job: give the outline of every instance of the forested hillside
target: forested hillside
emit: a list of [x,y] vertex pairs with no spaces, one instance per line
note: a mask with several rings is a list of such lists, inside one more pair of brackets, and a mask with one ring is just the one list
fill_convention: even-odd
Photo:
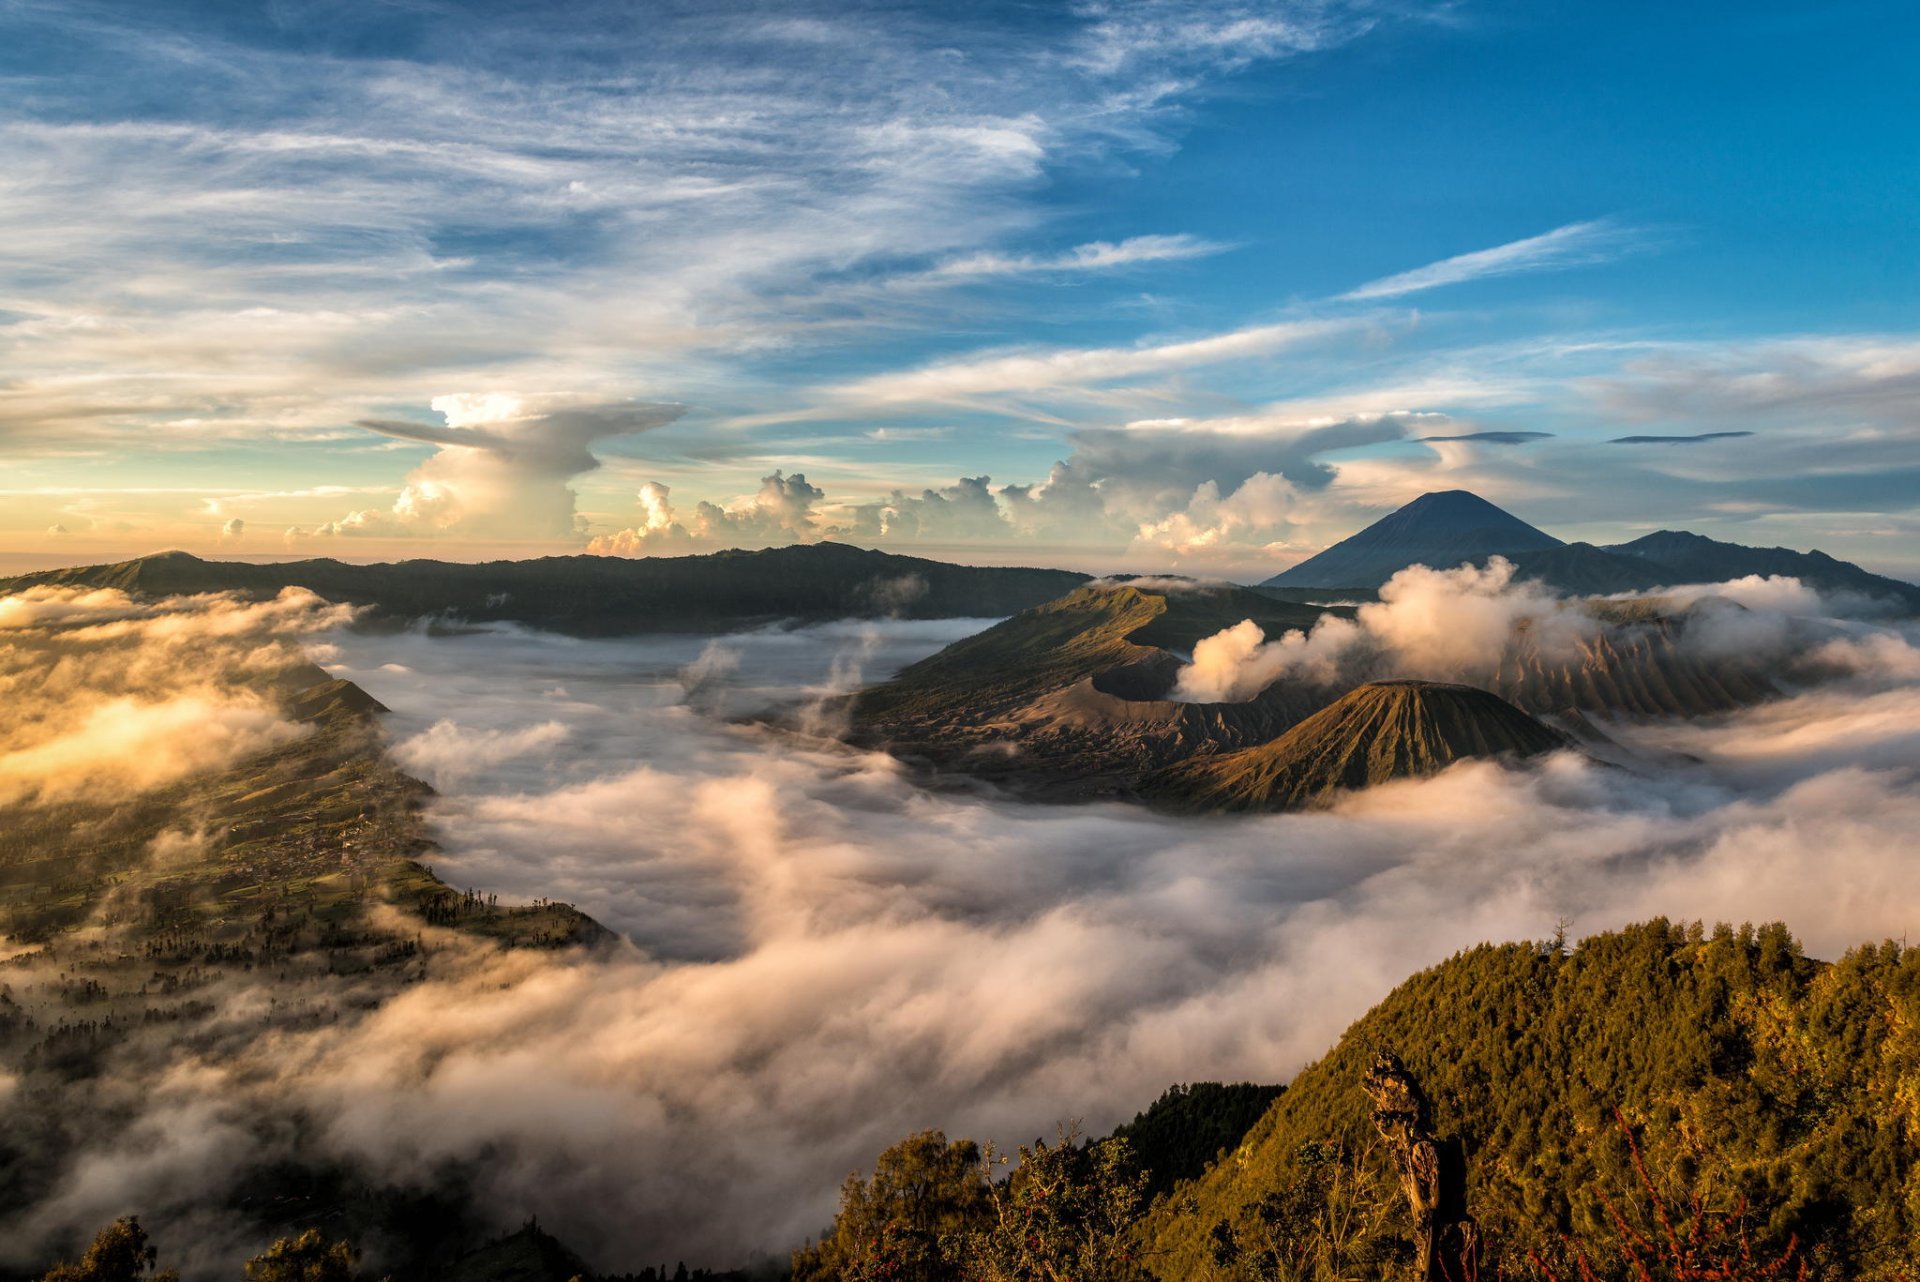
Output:
[[1171,1180],[1149,1168],[1184,1163],[1195,1147],[1169,1117],[1227,1101],[1220,1086],[1175,1092],[1108,1140],[1037,1145],[1009,1170],[967,1142],[922,1135],[891,1152],[873,1181],[850,1180],[834,1232],[795,1258],[802,1277],[840,1282],[873,1277],[1261,1282],[1414,1277],[1416,1228],[1377,1103],[1364,1089],[1383,1051],[1395,1052],[1420,1087],[1443,1169],[1456,1164],[1480,1277],[1601,1282],[1756,1282],[1760,1279],[1885,1280],[1911,1277],[1920,1249],[1920,955],[1893,943],[1860,947],[1831,965],[1807,958],[1784,926],[1703,929],[1659,920],[1581,941],[1479,946],[1409,979],[1284,1089],[1253,1126],[1196,1180]]

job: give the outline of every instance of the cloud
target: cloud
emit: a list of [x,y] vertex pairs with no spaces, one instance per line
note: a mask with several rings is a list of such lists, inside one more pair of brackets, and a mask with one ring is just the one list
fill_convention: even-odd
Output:
[[571,480],[600,466],[590,447],[599,441],[649,431],[674,422],[685,412],[680,405],[631,403],[587,405],[490,393],[439,396],[431,402],[444,424],[365,420],[359,425],[394,439],[432,444],[438,451],[412,472],[390,510],[362,509],[317,528],[320,536],[379,536],[456,533],[472,536],[565,539],[581,532]]
[[[1361,37],[1372,22],[1341,4],[1298,17],[1256,7],[1229,21],[1198,5],[1155,6],[1153,15],[1063,10],[1011,40],[970,12],[905,11],[879,29],[862,14],[815,8],[786,22],[749,3],[631,15],[591,5],[559,15],[411,13],[412,41],[394,45],[385,14],[364,8],[289,16],[267,34],[213,13],[193,20],[35,9],[8,12],[6,37],[24,49],[51,42],[71,53],[58,72],[35,76],[0,129],[0,157],[12,179],[0,209],[11,255],[44,266],[0,333],[11,375],[0,404],[0,437],[17,449],[185,448],[266,439],[337,440],[343,418],[379,416],[450,386],[498,386],[607,399],[636,387],[698,396],[741,386],[756,354],[926,329],[925,290],[966,284],[988,272],[1083,272],[1198,256],[1214,247],[1188,234],[1141,235],[1049,255],[1020,248],[1053,237],[1030,192],[1055,169],[1167,153],[1176,143],[1179,109],[1223,74]],[[199,94],[156,115],[149,89],[173,82],[185,65],[203,77]],[[384,49],[382,58],[342,60],[325,51],[336,38]],[[610,80],[580,61],[588,42],[624,69]]]
[[1534,581],[1515,581],[1513,563],[1496,556],[1483,567],[1464,565],[1443,570],[1415,564],[1395,574],[1379,591],[1379,601],[1360,604],[1354,621],[1324,614],[1310,631],[1291,630],[1271,643],[1250,619],[1196,643],[1192,661],[1178,673],[1174,697],[1195,702],[1245,701],[1283,676],[1312,684],[1349,684],[1368,677],[1412,677],[1491,684],[1494,672],[1520,636],[1538,660],[1550,663],[1575,656],[1582,643],[1602,632],[1604,626],[1581,605]]
[[913,496],[896,489],[887,500],[857,508],[855,521],[844,533],[856,539],[896,540],[960,540],[999,539],[1011,533],[1010,525],[990,487],[990,476],[962,477],[956,483],[938,489],[928,488]]
[[1424,443],[1441,442],[1477,442],[1502,445],[1523,445],[1537,440],[1553,438],[1553,433],[1534,431],[1483,431],[1465,434],[1423,437],[1418,439]]
[[1157,520],[1140,523],[1134,544],[1163,549],[1190,559],[1224,547],[1253,545],[1276,551],[1285,547],[1299,492],[1286,478],[1262,472],[1253,474],[1224,497],[1216,481],[1201,482],[1185,508]]
[[[755,731],[728,719],[760,706],[805,704],[848,652],[887,672],[985,623],[921,621],[612,642],[565,641],[520,631],[339,637],[339,668],[394,708],[394,733],[456,767],[430,809],[445,875],[511,899],[559,894],[630,935],[634,947],[599,957],[515,953],[425,929],[420,981],[372,1002],[347,1003],[343,986],[302,991],[341,1016],[259,1036],[257,1014],[272,993],[257,977],[201,991],[220,1010],[213,1037],[129,1039],[87,1089],[117,1122],[62,1150],[59,1193],[8,1224],[12,1251],[136,1204],[159,1241],[231,1242],[189,1208],[255,1160],[323,1154],[370,1182],[425,1180],[460,1165],[491,1222],[508,1229],[532,1214],[607,1270],[673,1257],[720,1265],[789,1246],[827,1221],[839,1179],[901,1135],[929,1126],[1005,1142],[1075,1115],[1102,1132],[1178,1080],[1284,1080],[1404,977],[1484,939],[1544,938],[1566,917],[1579,935],[1654,915],[1790,921],[1816,956],[1915,927],[1905,837],[1920,820],[1912,668],[1891,662],[1724,720],[1609,728],[1660,766],[1639,773],[1560,754],[1529,770],[1482,762],[1355,796],[1320,814],[1229,818],[1196,826],[1119,805],[1037,806],[922,788],[887,758]],[[681,702],[685,670],[704,655],[710,714]],[[1747,599],[1793,601],[1786,586],[1757,584]],[[1424,625],[1406,632],[1409,645],[1448,647]]]
[[1605,262],[1640,246],[1642,234],[1604,219],[1564,225],[1549,232],[1486,249],[1462,254],[1364,284],[1342,296],[1345,300],[1362,301],[1392,298],[1440,287],[1520,273]]
[[92,798],[119,800],[245,757],[296,738],[303,729],[281,718],[266,681],[303,661],[297,638],[348,621],[353,612],[295,588],[268,602],[247,602],[225,596],[180,597],[138,602],[119,590],[35,587],[0,598],[0,805]]
[[[1341,319],[1315,319],[1259,325],[1190,339],[1137,346],[1010,353],[934,363],[906,371],[873,375],[821,389],[823,406],[864,408],[966,404],[981,398],[1083,391],[1113,382],[1223,362],[1265,356],[1355,329],[1357,322]],[[819,416],[835,412],[831,407],[787,417]]]
[[569,737],[569,728],[560,721],[548,721],[511,730],[466,730],[453,720],[441,719],[424,731],[394,745],[393,756],[400,766],[438,788],[453,785],[476,773],[531,754],[551,749]]
[[767,479],[761,493],[729,504],[733,519],[707,506],[692,520],[680,519],[663,482],[642,487],[640,523],[590,541],[591,552],[626,554],[782,543],[824,536],[892,547],[993,546],[1038,539],[1107,549],[1111,555],[1146,555],[1238,569],[1303,549],[1296,537],[1304,523],[1325,521],[1325,505],[1315,500],[1333,481],[1337,469],[1322,456],[1402,439],[1419,415],[1395,414],[1349,419],[1255,411],[1223,419],[1135,421],[1124,427],[1073,432],[1071,454],[1054,462],[1043,482],[994,485],[990,476],[963,477],[916,491],[897,488],[883,498],[830,505],[816,486],[802,518],[764,521],[751,515],[778,503]]
[[1644,444],[1683,445],[1697,444],[1718,440],[1751,437],[1754,433],[1747,431],[1725,431],[1683,435],[1632,435],[1610,439],[1609,444],[1634,445]]
[[936,279],[982,278],[1039,273],[1066,273],[1116,269],[1144,263],[1185,260],[1214,255],[1225,251],[1229,247],[1185,234],[1133,236],[1118,242],[1094,241],[1054,256],[1012,255],[988,251],[944,262],[927,274]]
[[698,504],[691,518],[682,522],[670,501],[670,488],[661,482],[647,482],[638,493],[644,522],[588,541],[587,552],[599,555],[639,556],[675,548],[686,551],[738,547],[754,548],[812,541],[824,533],[816,522],[815,507],[825,499],[825,491],[798,472],[788,475],[777,470],[761,479],[760,489],[723,506],[703,501]]

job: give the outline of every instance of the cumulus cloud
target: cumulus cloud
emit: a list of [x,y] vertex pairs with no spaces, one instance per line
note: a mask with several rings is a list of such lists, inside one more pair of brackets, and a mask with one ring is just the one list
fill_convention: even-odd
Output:
[[640,556],[671,550],[691,551],[735,547],[761,547],[813,541],[825,533],[816,522],[816,506],[827,497],[823,488],[811,484],[802,472],[789,475],[777,470],[761,479],[759,490],[723,505],[701,501],[688,519],[681,520],[670,500],[671,487],[659,482],[647,482],[637,494],[643,516],[640,524],[588,540],[587,551],[601,555]]
[[601,466],[590,447],[601,440],[648,431],[672,423],[685,412],[681,405],[641,403],[579,404],[556,398],[531,398],[491,393],[436,396],[430,404],[444,419],[439,425],[388,420],[363,420],[359,425],[394,439],[434,445],[438,450],[413,471],[390,509],[361,509],[316,528],[320,536],[390,536],[458,532],[469,536],[564,539],[581,534],[571,479]]
[[793,493],[800,478],[765,477],[760,494],[739,498],[722,509],[704,504],[691,519],[679,514],[664,483],[651,482],[639,493],[640,521],[590,542],[589,551],[626,554],[798,541],[823,535],[882,545],[990,544],[1034,540],[1109,549],[1113,554],[1152,557],[1157,565],[1235,570],[1283,562],[1308,550],[1300,531],[1328,520],[1326,493],[1337,471],[1326,455],[1401,439],[1419,415],[1393,413],[1352,419],[1252,413],[1227,419],[1142,421],[1124,427],[1073,432],[1073,452],[1052,464],[1044,481],[995,485],[990,475],[968,476],[917,490],[896,489],[882,499],[830,506],[819,486]]
[[917,495],[895,490],[887,500],[857,507],[854,523],[845,531],[850,537],[883,540],[997,539],[1011,533],[1009,522],[990,484],[992,478],[984,476],[963,477],[950,486],[924,489]]
[[1184,509],[1139,525],[1136,544],[1165,549],[1187,559],[1225,548],[1252,544],[1276,553],[1287,549],[1285,536],[1294,518],[1298,492],[1284,477],[1256,472],[1223,498],[1219,484],[1210,480],[1201,483]]

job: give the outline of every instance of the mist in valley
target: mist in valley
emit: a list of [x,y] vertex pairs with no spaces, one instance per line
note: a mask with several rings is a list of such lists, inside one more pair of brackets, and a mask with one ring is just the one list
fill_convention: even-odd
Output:
[[[258,1247],[208,1207],[251,1164],[299,1154],[399,1186],[427,1185],[458,1169],[496,1231],[535,1215],[602,1270],[678,1258],[720,1266],[786,1250],[828,1223],[839,1180],[902,1135],[930,1127],[1002,1143],[1026,1141],[1073,1117],[1102,1134],[1177,1081],[1285,1081],[1407,975],[1480,941],[1576,936],[1653,916],[1787,922],[1817,957],[1914,929],[1906,851],[1919,824],[1920,670],[1912,634],[1816,597],[1775,593],[1742,609],[1745,626],[1791,649],[1807,680],[1774,703],[1710,720],[1607,723],[1615,765],[1569,750],[1524,767],[1482,760],[1349,796],[1328,811],[1180,821],[1117,802],[1062,806],[1011,800],[983,787],[927,787],[908,765],[832,738],[831,696],[885,675],[990,621],[869,621],[711,636],[587,642],[512,627],[375,635],[337,628],[307,642],[326,668],[382,701],[392,759],[436,790],[424,814],[437,849],[424,857],[448,884],[510,901],[567,900],[622,936],[597,950],[519,951],[427,927],[419,973],[309,1026],[282,1022],[255,1036],[137,1037],[118,1052],[126,1120],[60,1153],[53,1195],[0,1223],[0,1255],[26,1262],[134,1209],[171,1251],[208,1270]],[[234,1031],[275,996],[266,975],[230,978],[209,992]],[[1497,613],[1498,584],[1468,607]]]

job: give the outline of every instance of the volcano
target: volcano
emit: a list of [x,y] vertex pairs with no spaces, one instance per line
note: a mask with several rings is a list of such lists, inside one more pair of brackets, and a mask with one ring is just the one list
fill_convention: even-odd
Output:
[[1563,542],[1466,490],[1429,492],[1355,534],[1266,581],[1263,587],[1376,588],[1408,565],[1419,563],[1447,569],[1467,561],[1478,563],[1493,555],[1513,555],[1562,547]]
[[1322,804],[1338,791],[1359,789],[1398,779],[1431,775],[1464,758],[1502,756],[1527,757],[1568,746],[1563,736],[1491,692],[1467,685],[1391,679],[1360,686],[1267,744],[1231,753],[1196,757],[1144,777],[1138,789],[1144,798],[1171,808],[1197,810],[1294,810]]

